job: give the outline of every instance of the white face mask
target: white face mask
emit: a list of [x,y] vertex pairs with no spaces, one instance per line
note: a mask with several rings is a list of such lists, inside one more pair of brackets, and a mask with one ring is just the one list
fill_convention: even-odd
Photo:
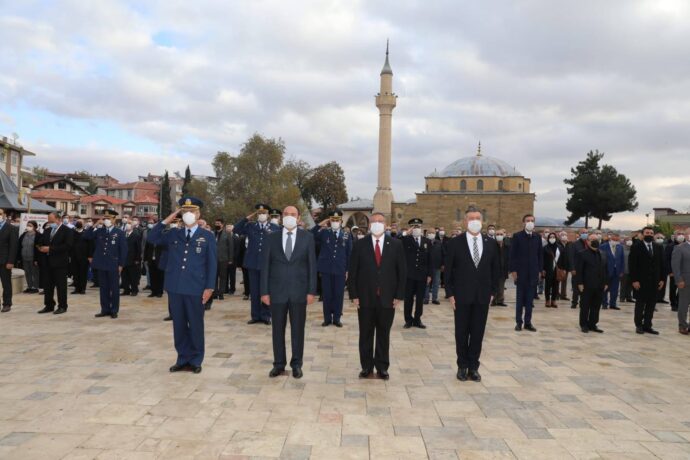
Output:
[[563,242],[567,242],[568,240],[568,236],[564,235],[560,237],[561,241]]
[[385,227],[383,223],[379,222],[374,222],[370,224],[370,230],[372,234],[376,236],[380,236],[384,233],[385,229]]
[[681,243],[685,241],[685,235],[677,235],[676,240],[677,242]]
[[493,229],[489,229],[488,231],[488,235],[493,236],[495,235],[495,230]]
[[128,218],[124,217],[123,219],[122,217],[122,224],[126,224],[128,222]]
[[436,235],[435,233],[427,233],[427,238],[432,239],[432,240],[435,239]]
[[270,220],[270,224],[271,223],[275,225],[278,225],[279,223],[279,219],[277,218],[273,218]]
[[110,228],[112,225],[112,223],[111,219],[104,219],[103,224],[106,228]]
[[193,226],[196,222],[196,217],[194,213],[190,212],[185,212],[182,217],[183,222],[188,226]]
[[132,225],[130,224],[126,224],[125,229],[128,233],[129,232],[132,230]]
[[534,222],[530,221],[525,223],[525,230],[527,230],[529,232],[533,231],[535,226]]
[[476,234],[480,232],[482,228],[482,220],[478,220],[474,219],[476,220],[470,220],[468,223],[467,227],[469,232],[471,233]]
[[663,244],[664,240],[663,238],[656,238],[656,240],[655,240],[657,244]]
[[626,246],[630,247],[631,245],[632,247],[633,241],[631,240],[629,240],[625,242]]
[[554,244],[556,243],[556,239],[554,238],[549,238],[549,240],[548,240],[550,244]]
[[421,236],[422,234],[422,229],[420,228],[413,228],[412,231],[412,236],[416,238]]
[[504,240],[504,235],[497,235],[496,237],[496,241],[501,242]]
[[286,228],[290,230],[294,229],[297,225],[297,218],[293,216],[283,216],[283,224]]
[[402,234],[402,236],[407,236],[408,232],[407,231],[403,231]]
[[267,221],[268,217],[268,215],[266,214],[258,214],[257,218],[259,222],[264,223]]
[[439,236],[444,237],[445,235],[445,231],[441,230],[440,232],[439,230]]
[[357,237],[357,239],[361,239],[364,238],[365,235],[363,234],[358,234]]
[[332,221],[331,224],[331,228],[334,230],[339,230],[341,227],[341,222],[339,221]]
[[134,220],[133,222],[132,220],[132,225],[133,227],[137,227],[139,226],[139,222],[138,220]]

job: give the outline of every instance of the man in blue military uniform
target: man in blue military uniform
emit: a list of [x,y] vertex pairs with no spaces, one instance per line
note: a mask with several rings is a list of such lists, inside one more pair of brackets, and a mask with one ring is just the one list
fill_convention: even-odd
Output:
[[352,246],[351,235],[342,230],[342,211],[336,210],[329,213],[329,217],[321,222],[318,226],[314,226],[312,230],[315,240],[320,247],[317,265],[317,270],[321,277],[324,319],[323,328],[332,324],[338,327],[342,327],[341,319],[343,307],[345,285]]
[[[262,258],[262,252],[264,248],[266,238],[270,233],[281,230],[278,225],[268,222],[269,214],[269,206],[265,204],[257,204],[255,207],[256,211],[235,224],[234,231],[239,235],[246,236],[248,243],[245,254],[244,261],[244,267],[249,271],[249,281],[251,301],[251,318],[247,324],[253,324],[261,322],[267,325],[271,325],[271,316],[269,307],[262,304],[259,291],[260,283],[260,273]],[[256,215],[256,222],[249,221]]]
[[83,238],[87,240],[95,240],[92,263],[92,269],[97,270],[100,293],[100,301],[101,311],[94,316],[98,318],[109,316],[114,319],[118,317],[120,300],[120,275],[126,262],[128,249],[125,233],[119,228],[114,226],[114,220],[118,213],[111,209],[107,209],[104,213],[103,219],[96,222],[95,226],[89,228],[84,234]]
[[274,208],[275,209],[271,209],[269,214],[270,218],[270,223],[279,226],[281,226],[282,211]]
[[[176,364],[170,368],[170,372],[189,370],[196,374],[200,373],[205,351],[204,334],[204,306],[212,296],[215,288],[217,267],[216,242],[213,233],[200,227],[197,222],[200,216],[201,201],[192,197],[183,197],[179,202],[180,208],[150,230],[148,236],[148,241],[153,244],[166,245],[168,250],[165,268],[165,286],[169,299],[169,307],[173,322],[175,348],[178,354]],[[170,228],[166,233],[166,226],[174,220],[178,213],[182,213],[183,228]]]
[[[406,260],[407,272],[404,306],[405,323],[404,328],[408,329],[414,326],[423,329],[427,328],[420,319],[423,313],[423,303],[426,287],[431,280],[433,269],[431,254],[431,243],[422,233],[423,219],[414,218],[408,221],[410,232],[402,238],[403,246]],[[414,315],[412,309],[414,303],[415,307]]]

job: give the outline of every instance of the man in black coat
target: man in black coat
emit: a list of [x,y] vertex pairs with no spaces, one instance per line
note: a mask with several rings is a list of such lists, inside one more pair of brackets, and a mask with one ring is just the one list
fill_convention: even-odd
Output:
[[80,220],[75,223],[74,234],[74,238],[70,260],[74,282],[74,290],[71,294],[85,294],[89,264],[89,258],[92,254],[94,249],[92,241],[84,238],[84,234],[83,221]]
[[652,321],[657,299],[658,291],[664,289],[663,250],[662,246],[654,243],[654,228],[647,226],[642,231],[643,241],[634,243],[630,250],[629,261],[629,275],[633,286],[635,302],[635,319],[636,333],[641,334],[648,333],[656,335],[660,333],[652,328]]
[[575,281],[576,271],[576,262],[578,254],[586,249],[586,242],[589,236],[587,228],[581,228],[578,233],[578,240],[566,243],[566,258],[567,266],[566,270],[571,273],[571,283],[572,291],[571,308],[573,309],[577,308],[580,298],[580,293]]
[[232,242],[233,252],[231,261],[228,266],[228,273],[226,285],[226,294],[234,295],[236,291],[236,275],[238,266],[241,267],[243,252],[243,246],[244,242],[240,236],[234,233],[234,226],[231,224],[227,224],[225,228],[229,238]]
[[[426,286],[430,282],[433,270],[431,256],[431,244],[427,238],[422,235],[422,219],[415,218],[408,221],[411,231],[405,236],[401,238],[405,252],[407,272],[404,305],[404,315],[405,323],[404,328],[408,329],[413,326],[423,329],[427,328],[420,319],[423,313],[423,303]],[[413,303],[415,307],[414,316],[412,311]]]
[[234,241],[225,229],[225,224],[223,218],[216,218],[214,224],[213,232],[216,240],[217,250],[217,274],[216,287],[213,298],[223,301],[225,292],[227,290],[228,272],[228,266],[232,263],[234,252]]
[[478,370],[483,338],[491,299],[497,291],[500,265],[498,248],[494,239],[480,233],[482,226],[482,213],[474,207],[470,207],[465,214],[465,224],[466,232],[451,240],[447,246],[445,263],[446,285],[450,295],[449,300],[454,310],[456,348],[458,369],[457,378],[462,381],[469,379],[478,382],[482,380]]
[[127,257],[122,272],[123,295],[137,296],[138,294],[141,275],[142,247],[142,232],[133,228],[132,223],[127,223],[125,227],[125,233],[127,244]]
[[273,232],[267,236],[262,254],[260,284],[261,301],[271,308],[274,361],[273,367],[268,376],[273,378],[283,374],[287,363],[285,344],[285,333],[288,314],[290,318],[292,354],[291,365],[293,378],[303,377],[302,369],[307,305],[314,303],[316,292],[317,267],[314,238],[311,233],[298,227],[299,212],[295,206],[288,206],[283,211],[283,226],[280,231]]
[[11,283],[12,271],[17,256],[18,244],[18,228],[12,225],[6,217],[4,211],[0,208],[0,279],[3,291],[2,307],[2,312],[10,312],[12,304],[12,281]]
[[388,380],[390,330],[393,323],[396,305],[404,298],[406,275],[406,265],[404,249],[400,240],[385,234],[385,216],[381,213],[373,213],[370,220],[370,234],[354,243],[348,273],[348,289],[350,298],[357,307],[360,333],[359,348],[361,367],[360,378],[368,378],[376,367],[378,378]]
[[607,288],[608,277],[607,256],[599,250],[600,243],[596,234],[590,234],[588,238],[585,250],[577,253],[574,267],[575,273],[574,281],[580,294],[580,310],[579,323],[583,333],[592,332],[603,333],[597,326],[604,293]]
[[[56,314],[63,314],[68,310],[67,295],[67,274],[69,266],[69,258],[73,242],[73,230],[63,224],[57,213],[53,212],[48,215],[48,221],[50,225],[44,234],[39,252],[46,255],[47,268],[44,275],[47,279],[44,280],[44,308],[38,312],[42,314],[52,312]],[[57,290],[57,310],[54,295],[55,290]]]
[[499,260],[499,276],[497,290],[494,299],[491,304],[491,306],[507,307],[505,300],[505,283],[509,275],[509,262],[510,248],[505,229],[502,228],[496,231],[495,240],[498,248]]

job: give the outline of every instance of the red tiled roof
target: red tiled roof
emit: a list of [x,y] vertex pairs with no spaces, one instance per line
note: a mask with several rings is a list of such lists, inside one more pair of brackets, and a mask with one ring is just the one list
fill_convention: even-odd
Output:
[[154,191],[158,191],[160,187],[156,184],[148,182],[138,181],[136,182],[125,183],[119,184],[115,184],[105,188],[109,190],[128,189],[146,189]]
[[156,196],[148,195],[144,195],[135,199],[134,202],[137,204],[158,204],[159,200]]
[[45,189],[47,190],[36,190],[31,193],[31,198],[39,200],[51,200],[74,201],[79,201],[82,196],[62,190]]
[[105,201],[113,205],[117,204],[118,205],[123,204],[129,202],[126,200],[110,196],[104,195],[91,195],[89,196],[81,197],[80,202],[84,204],[97,202],[98,201]]

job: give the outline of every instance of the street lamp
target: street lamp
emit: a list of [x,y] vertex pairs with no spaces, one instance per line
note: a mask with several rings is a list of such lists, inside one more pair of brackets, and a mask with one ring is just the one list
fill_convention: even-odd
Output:
[[33,187],[33,186],[31,183],[28,187],[27,198],[27,213],[30,214],[31,212],[31,195]]
[[645,214],[646,218],[646,225],[649,226],[649,219],[650,213],[647,213]]

